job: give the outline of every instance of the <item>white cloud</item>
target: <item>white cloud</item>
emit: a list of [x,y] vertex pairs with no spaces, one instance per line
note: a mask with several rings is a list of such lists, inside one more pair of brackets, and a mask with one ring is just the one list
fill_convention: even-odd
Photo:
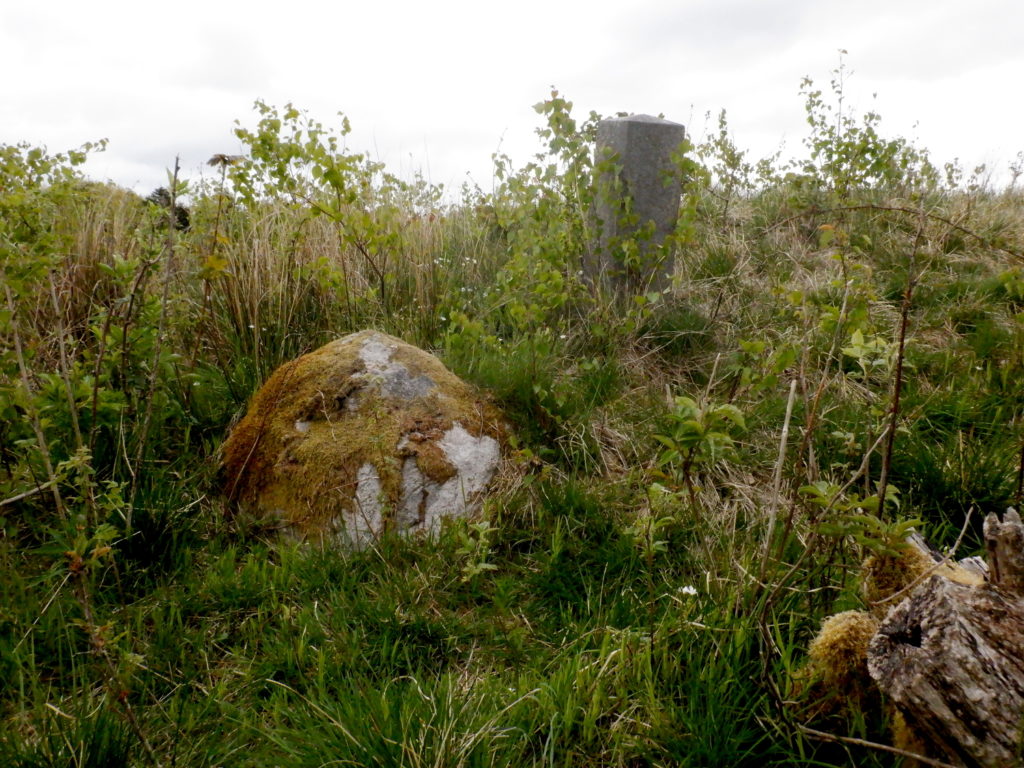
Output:
[[457,0],[300,4],[181,1],[170,7],[117,0],[54,0],[0,9],[0,68],[19,75],[6,80],[0,110],[0,143],[25,139],[58,149],[109,136],[110,150],[90,163],[90,173],[144,190],[164,182],[164,170],[180,152],[185,170],[193,174],[212,153],[238,151],[232,121],[254,124],[251,105],[258,97],[276,105],[291,101],[329,124],[343,110],[354,124],[349,146],[370,153],[398,171],[424,170],[434,180],[458,187],[468,173],[486,189],[490,183],[490,154],[499,148],[524,161],[536,147],[533,131],[541,121],[531,108],[555,83],[583,117],[589,110],[664,113],[700,134],[706,112],[726,108],[739,144],[758,156],[770,152],[784,139],[796,149],[805,127],[798,86],[805,73],[825,88],[841,47],[848,50],[850,102],[867,109],[876,91],[884,129],[906,136],[914,130],[941,160],[957,153],[970,163],[991,154],[1008,161],[1024,143],[1018,136],[1024,107],[1013,95],[1024,71],[1024,55],[1016,39],[1024,23],[1024,6],[989,0],[966,4],[949,0],[865,0],[857,4],[818,0],[640,0],[632,4],[527,0],[509,6]]

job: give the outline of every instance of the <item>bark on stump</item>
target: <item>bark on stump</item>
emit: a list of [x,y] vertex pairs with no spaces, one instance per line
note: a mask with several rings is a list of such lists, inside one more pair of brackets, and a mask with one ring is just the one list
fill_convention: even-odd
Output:
[[871,676],[902,713],[911,732],[929,746],[932,756],[963,766],[1021,766],[1021,728],[1024,715],[1024,528],[1017,513],[1010,509],[1001,524],[994,514],[986,519],[984,529],[989,555],[989,582],[975,587],[960,584],[932,575],[890,612],[869,645],[868,668]]

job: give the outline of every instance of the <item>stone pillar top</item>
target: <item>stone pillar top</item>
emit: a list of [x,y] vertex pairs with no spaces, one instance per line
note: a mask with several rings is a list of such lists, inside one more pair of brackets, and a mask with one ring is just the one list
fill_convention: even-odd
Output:
[[632,114],[627,116],[602,119],[601,123],[610,122],[625,122],[648,123],[662,124],[670,126],[675,126],[684,127],[682,124],[662,118],[646,114]]

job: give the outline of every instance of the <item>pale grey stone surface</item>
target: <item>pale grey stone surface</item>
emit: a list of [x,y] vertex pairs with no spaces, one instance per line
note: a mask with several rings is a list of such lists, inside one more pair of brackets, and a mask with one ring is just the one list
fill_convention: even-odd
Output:
[[367,369],[353,378],[368,379],[375,382],[385,396],[406,399],[423,397],[436,387],[429,377],[421,375],[417,376],[412,375],[406,366],[392,360],[395,349],[387,336],[378,333],[369,335],[363,343],[360,355]]
[[357,547],[361,547],[374,540],[383,527],[383,500],[382,487],[377,469],[372,463],[365,463],[359,468],[355,496],[355,507],[344,528],[340,533],[343,540],[347,540]]
[[[479,511],[487,488],[500,463],[501,451],[498,441],[486,435],[473,436],[460,423],[455,422],[436,442],[446,459],[456,470],[455,475],[443,483],[434,482],[422,473],[415,457],[406,456],[402,462],[402,484],[401,495],[392,513],[377,468],[371,463],[363,464],[358,471],[353,513],[337,530],[338,539],[360,549],[373,542],[389,522],[396,532],[436,534],[444,518],[471,516]],[[364,335],[359,353],[366,370],[353,375],[396,403],[422,398],[439,389],[438,385],[427,375],[413,373],[402,363],[393,359],[398,341],[384,334],[369,332]],[[350,410],[359,410],[359,396],[351,396],[345,406]],[[396,458],[410,443],[404,436],[396,447]],[[296,430],[304,433],[309,427],[303,422],[296,422]],[[444,392],[437,392],[442,400],[447,396]]]
[[447,459],[456,469],[456,475],[443,483],[435,482],[424,476],[413,458],[406,458],[403,464],[403,479],[402,498],[395,523],[400,530],[414,530],[435,533],[445,517],[465,516],[478,510],[484,493],[500,461],[500,447],[497,441],[484,435],[478,437],[471,435],[457,422],[436,442]]
[[[605,172],[598,177],[595,211],[599,234],[596,253],[585,266],[588,279],[593,283],[602,282],[614,289],[635,292],[664,289],[670,284],[674,263],[663,244],[676,227],[683,182],[672,156],[678,152],[686,137],[684,125],[648,115],[633,115],[628,117],[605,119],[598,124],[595,165],[612,161],[617,167],[617,174]],[[638,248],[636,263],[622,263],[622,242],[636,237]]]

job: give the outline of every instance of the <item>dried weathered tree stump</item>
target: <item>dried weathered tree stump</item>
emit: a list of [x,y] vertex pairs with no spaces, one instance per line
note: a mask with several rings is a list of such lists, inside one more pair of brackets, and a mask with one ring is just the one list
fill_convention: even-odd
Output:
[[869,645],[868,670],[883,692],[893,701],[918,741],[927,745],[930,756],[963,766],[1021,766],[1022,724],[1024,720],[1024,528],[1016,511],[1007,510],[1002,524],[994,514],[986,519],[984,529],[989,558],[989,579],[979,586],[961,585],[935,574],[916,587],[905,600],[890,612]]

